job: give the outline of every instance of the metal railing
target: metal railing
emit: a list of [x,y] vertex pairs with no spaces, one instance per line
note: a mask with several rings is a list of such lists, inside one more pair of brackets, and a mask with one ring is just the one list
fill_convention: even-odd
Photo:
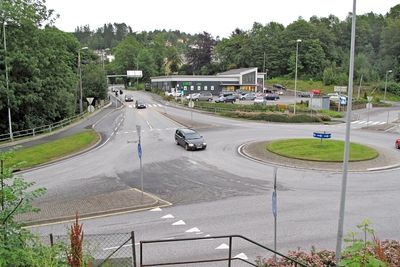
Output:
[[[232,254],[233,239],[235,238],[244,240],[256,246],[274,254],[274,256],[279,256],[283,258],[293,265],[291,266],[308,267],[307,265],[284,255],[241,235],[224,235],[222,236],[199,237],[195,238],[184,238],[168,240],[160,240],[140,241],[140,267],[176,265],[200,264],[204,263],[217,262],[227,262],[228,267],[231,267],[233,261],[240,261],[245,263],[249,265],[257,267],[258,265],[245,259],[238,257],[233,257]],[[199,260],[183,261],[167,262],[159,263],[145,264],[143,258],[143,245],[145,244],[166,243],[191,241],[206,240],[213,240],[216,239],[228,239],[229,244],[228,247],[228,255],[222,258],[208,259]]]
[[[85,117],[89,113],[86,111],[82,113],[62,120],[54,123],[37,127],[34,128],[17,131],[13,131],[13,138],[15,139],[19,139],[32,136],[33,137],[37,135],[39,135],[51,132],[64,127]],[[9,132],[4,134],[0,134],[0,142],[3,142],[10,141],[10,136]],[[99,109],[109,103],[105,101],[104,105],[99,106],[97,109]]]

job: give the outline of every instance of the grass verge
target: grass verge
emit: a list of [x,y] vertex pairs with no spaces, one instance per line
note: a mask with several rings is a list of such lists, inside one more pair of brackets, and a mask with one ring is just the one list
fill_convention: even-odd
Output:
[[12,166],[16,169],[26,169],[58,159],[63,157],[83,150],[89,147],[97,142],[100,138],[97,133],[91,130],[87,130],[76,134],[59,139],[55,141],[27,148],[16,149],[14,156],[6,162],[6,167]]
[[[287,139],[285,140],[279,140],[271,142],[266,145],[266,149],[271,152],[285,157],[304,160],[328,162],[343,162],[344,146],[344,142],[339,140],[323,140],[321,143],[320,139]],[[360,144],[350,143],[349,157],[349,161],[361,161],[373,159],[379,155],[377,151],[369,147]]]

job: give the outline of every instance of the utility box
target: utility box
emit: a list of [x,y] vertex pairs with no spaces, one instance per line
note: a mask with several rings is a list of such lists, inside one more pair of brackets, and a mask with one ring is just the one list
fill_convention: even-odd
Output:
[[316,110],[329,110],[330,108],[330,100],[328,96],[322,96],[320,97],[311,97],[309,100],[309,109]]

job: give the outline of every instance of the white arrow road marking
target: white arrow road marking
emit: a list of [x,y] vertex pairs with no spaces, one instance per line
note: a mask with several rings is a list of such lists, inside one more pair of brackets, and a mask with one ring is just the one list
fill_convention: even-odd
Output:
[[198,235],[205,234],[203,232],[197,232],[196,235]]
[[167,214],[167,215],[160,217],[164,219],[175,218],[172,214]]
[[203,237],[208,237],[212,236],[208,234]]
[[184,232],[188,233],[197,233],[201,231],[196,227],[189,229]]
[[226,244],[224,243],[222,244],[216,248],[214,249],[229,249],[229,246]]
[[149,211],[155,212],[153,211],[162,211],[162,209],[158,207],[156,208],[154,208]]
[[242,253],[239,254],[233,257],[236,258],[243,259],[244,260],[248,260],[248,258],[246,254]]
[[173,223],[172,225],[175,226],[182,225],[186,225],[186,224],[183,220],[179,220],[179,221]]

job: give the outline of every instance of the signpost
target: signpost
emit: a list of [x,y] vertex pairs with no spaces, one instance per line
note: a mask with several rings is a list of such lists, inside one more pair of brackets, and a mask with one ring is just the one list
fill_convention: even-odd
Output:
[[141,127],[140,125],[136,125],[136,128],[138,136],[138,144],[137,148],[138,152],[138,156],[140,161],[140,168],[141,186],[141,199],[143,202],[143,175],[142,158],[142,154],[141,137]]
[[331,133],[326,133],[325,131],[323,132],[313,132],[313,137],[316,138],[320,138],[321,142],[321,144],[323,139],[327,139],[331,138]]
[[371,96],[367,96],[367,100],[368,102],[366,107],[367,109],[367,128],[369,125],[369,115],[370,111],[372,108],[372,104],[371,102],[373,97]]
[[[274,182],[274,190],[272,194],[272,211],[274,218],[274,251],[276,251],[277,235],[277,194],[276,190],[277,186],[276,187],[277,173],[277,169],[275,166],[273,170]],[[274,260],[276,263],[276,255],[274,252]]]
[[90,113],[94,112],[94,106],[92,104],[94,99],[93,97],[89,97],[85,99],[87,100],[89,104],[88,108],[88,112]]

